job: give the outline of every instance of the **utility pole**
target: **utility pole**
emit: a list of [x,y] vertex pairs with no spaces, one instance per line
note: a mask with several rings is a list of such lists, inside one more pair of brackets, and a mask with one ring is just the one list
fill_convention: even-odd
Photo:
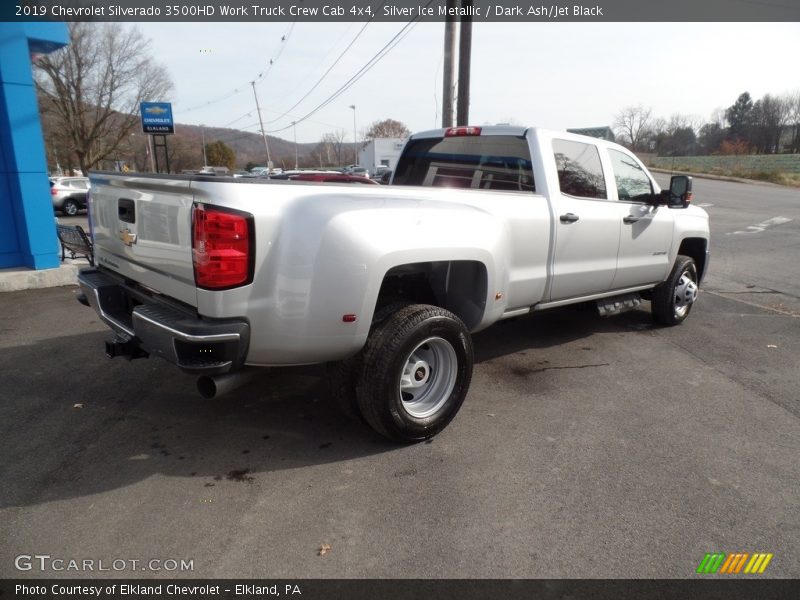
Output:
[[353,105],[348,106],[353,110],[354,124],[354,144],[353,142],[354,148],[354,165],[358,164],[357,138],[356,129],[356,107],[357,106]]
[[448,128],[453,126],[453,95],[455,82],[456,28],[456,19],[453,14],[457,4],[457,0],[447,0],[446,6],[447,10],[445,25],[444,52],[443,79],[442,114],[442,128]]
[[293,129],[294,133],[295,158],[295,170],[298,170],[298,150],[297,146],[296,129],[296,122],[292,122]]
[[155,164],[154,155],[154,151],[152,143],[152,135],[146,135],[147,141],[147,151],[149,156],[150,162],[151,172],[155,173],[157,172]]
[[251,84],[253,89],[255,101],[259,118],[260,128],[263,139],[265,145],[267,161],[267,173],[270,174],[272,167],[272,163],[268,144],[267,137],[264,131],[263,122],[260,111],[257,94],[256,92],[255,81],[252,81]]
[[[459,40],[459,58],[458,91],[457,125],[469,125],[470,78],[471,60],[472,16],[462,16],[461,21]],[[462,7],[465,13],[470,13],[473,5],[473,0],[462,0]]]
[[201,129],[202,140],[203,158],[203,166],[208,166],[207,155],[206,150],[206,146],[204,134],[204,127],[206,127],[202,124],[200,125]]

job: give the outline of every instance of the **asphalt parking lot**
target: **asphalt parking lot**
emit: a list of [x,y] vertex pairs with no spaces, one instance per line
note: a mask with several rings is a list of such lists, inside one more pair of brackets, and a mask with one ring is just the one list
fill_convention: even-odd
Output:
[[712,274],[688,322],[673,329],[655,328],[645,307],[606,319],[581,306],[503,322],[475,336],[477,362],[470,394],[455,422],[429,443],[399,447],[339,415],[329,400],[321,367],[275,370],[231,396],[206,402],[194,392],[194,379],[157,360],[107,360],[101,346],[109,334],[94,313],[75,302],[75,287],[0,294],[0,478],[0,577],[85,576],[99,573],[17,571],[15,556],[38,553],[68,559],[193,560],[191,572],[124,570],[110,575],[132,577],[599,577],[691,577],[706,552],[769,552],[775,555],[764,577],[798,577],[800,538],[800,273],[800,192],[777,187],[696,180],[695,195],[712,215]]

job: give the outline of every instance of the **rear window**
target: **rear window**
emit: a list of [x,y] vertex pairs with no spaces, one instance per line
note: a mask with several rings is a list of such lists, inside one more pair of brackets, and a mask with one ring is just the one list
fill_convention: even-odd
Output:
[[409,141],[398,164],[392,185],[400,185],[519,191],[534,192],[535,188],[529,147],[525,138],[510,136],[460,136],[440,138],[426,138]]

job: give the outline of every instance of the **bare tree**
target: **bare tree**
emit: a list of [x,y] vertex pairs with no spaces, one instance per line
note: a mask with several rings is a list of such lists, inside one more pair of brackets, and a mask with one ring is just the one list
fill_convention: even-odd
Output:
[[725,108],[718,107],[712,111],[709,123],[713,125],[717,125],[721,130],[728,126],[728,124],[725,114]]
[[71,22],[69,26],[71,44],[56,52],[37,60],[36,85],[42,99],[42,111],[51,111],[54,123],[69,141],[79,164],[84,173],[115,153],[129,135],[139,124],[139,105],[140,101],[161,100],[171,90],[172,84],[164,67],[156,63],[149,54],[149,43],[138,30],[114,23]]
[[790,151],[794,153],[800,152],[800,90],[787,95],[783,98],[787,102],[790,111],[788,120],[792,133],[790,144]]
[[758,151],[766,153],[775,153],[779,151],[782,136],[784,129],[789,122],[791,111],[791,105],[783,98],[767,94],[762,98],[756,101],[752,108],[750,139],[751,143]]
[[344,142],[347,134],[345,130],[338,130],[336,131],[327,133],[323,135],[318,146],[318,152],[320,156],[325,158],[326,165],[330,166],[335,163],[336,165],[343,166]]
[[410,135],[410,131],[406,125],[399,121],[390,118],[380,121],[373,122],[365,135],[365,139],[386,138],[406,138]]
[[614,122],[614,127],[617,131],[618,135],[624,139],[629,143],[632,150],[636,151],[641,145],[648,133],[652,114],[652,108],[640,105],[633,107],[628,107],[619,112],[616,116]]
[[690,129],[696,133],[703,124],[702,118],[696,115],[688,115],[680,113],[673,113],[670,117],[667,123],[666,131],[673,136],[678,130],[686,130]]

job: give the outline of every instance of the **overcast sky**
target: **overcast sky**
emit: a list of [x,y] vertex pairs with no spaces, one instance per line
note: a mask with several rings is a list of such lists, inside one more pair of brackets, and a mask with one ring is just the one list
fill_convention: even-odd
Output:
[[[621,23],[478,23],[473,26],[470,123],[477,124],[505,122],[554,128],[610,125],[619,109],[632,105],[652,106],[657,116],[685,113],[707,119],[716,108],[727,107],[745,90],[755,97],[799,90],[800,23]],[[366,23],[265,23],[243,24],[142,23],[137,26],[152,42],[153,53],[168,69],[174,83],[173,106],[176,122],[258,131],[258,120],[250,81],[258,78],[257,88],[266,130],[281,138],[293,140],[292,121],[298,121],[331,96],[374,57],[407,24],[399,23],[370,23],[353,42]],[[341,96],[297,125],[297,142],[316,142],[324,133],[343,129],[351,142],[353,137],[353,111],[348,106],[355,105],[359,135],[371,122],[394,117],[416,131],[440,126],[444,23],[420,23],[406,29],[398,44]],[[309,91],[352,41],[352,46],[306,99],[291,108]]]

